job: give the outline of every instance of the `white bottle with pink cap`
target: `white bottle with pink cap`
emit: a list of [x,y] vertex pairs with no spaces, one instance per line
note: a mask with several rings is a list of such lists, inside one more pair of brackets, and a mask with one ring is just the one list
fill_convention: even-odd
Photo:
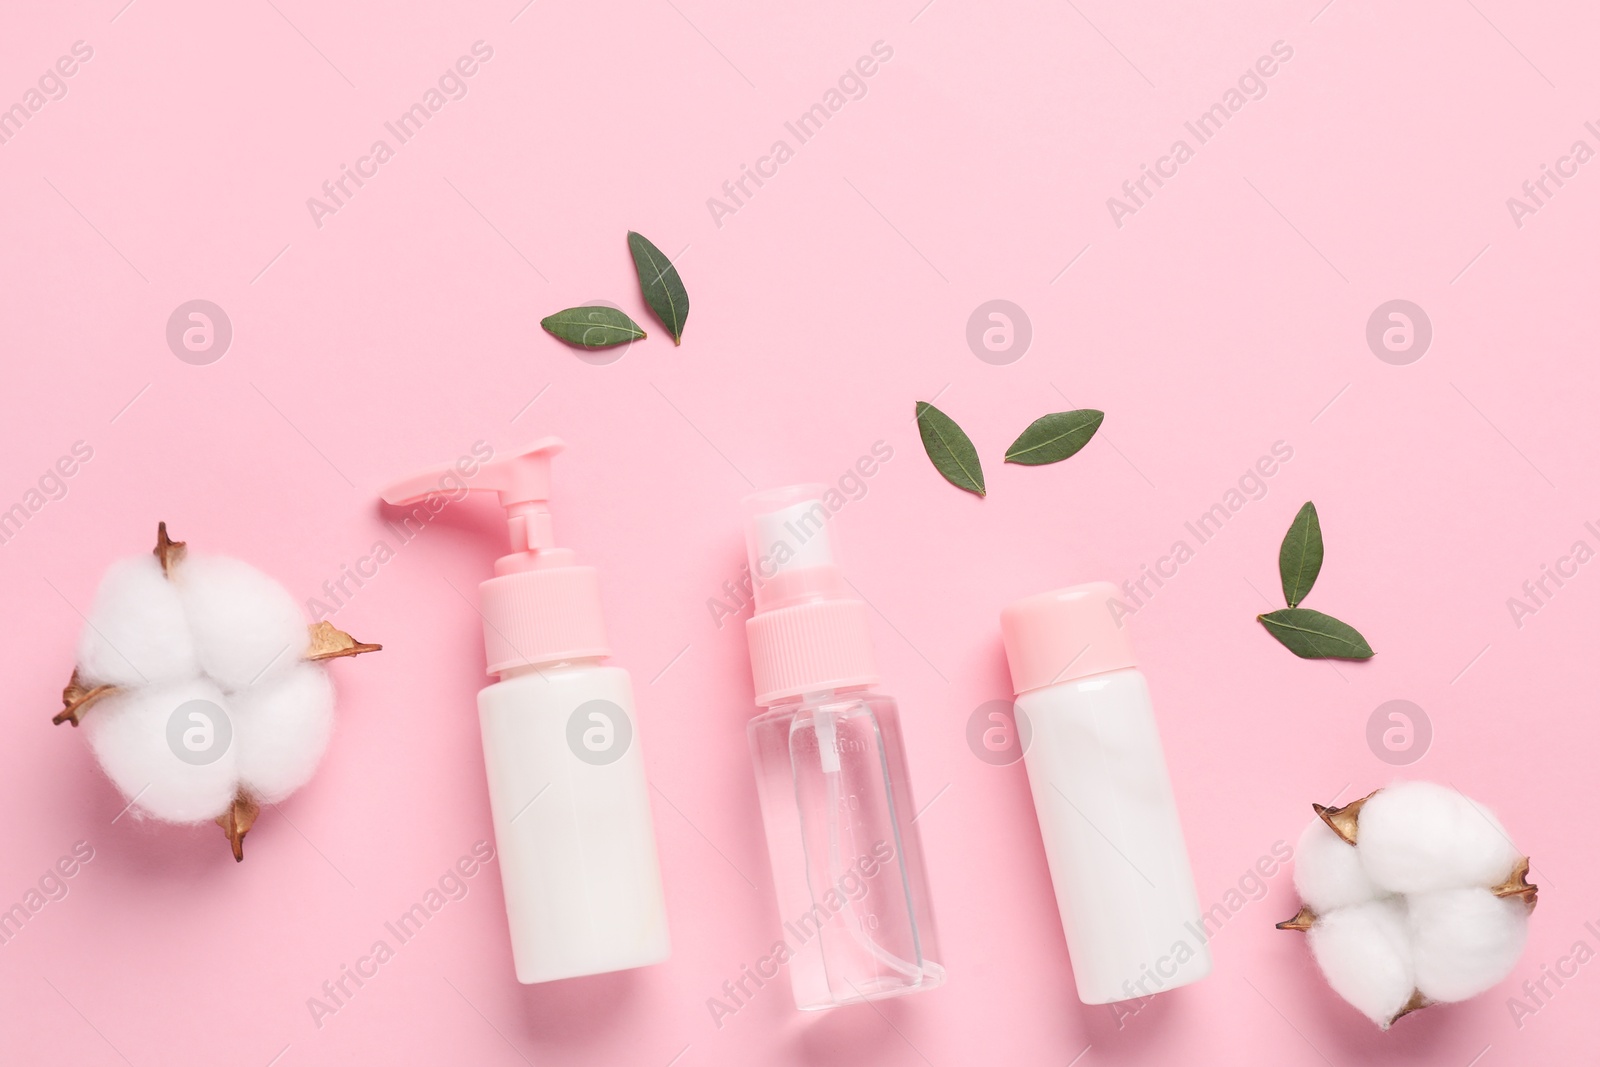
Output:
[[572,550],[555,547],[548,504],[550,460],[564,445],[548,437],[507,458],[484,464],[466,482],[457,466],[433,468],[386,489],[382,497],[391,504],[406,505],[476,490],[497,490],[508,517],[513,552],[496,560],[494,576],[479,585],[489,672],[501,679],[479,692],[479,710],[492,814],[517,979],[528,984],[644,966],[666,960],[670,946],[648,794],[628,673],[603,662],[609,655],[595,568],[577,564]]
[[871,688],[879,681],[869,633],[868,609],[833,560],[827,490],[820,486],[797,486],[756,495],[747,500],[747,543],[756,609],[747,627],[757,703],[765,707],[747,727],[779,905],[782,939],[754,966],[758,985],[787,969],[797,1006],[806,1011],[911,993],[937,986],[943,981],[896,702]]
[[1151,995],[1199,980],[1210,972],[1209,935],[1201,915],[1174,797],[1145,679],[1137,668],[1128,635],[1110,609],[1119,591],[1103,581],[1036,595],[1011,604],[1002,613],[1002,632],[1015,692],[1018,731],[1025,741],[1024,757],[1080,1000],[1087,1004],[1103,1004]]

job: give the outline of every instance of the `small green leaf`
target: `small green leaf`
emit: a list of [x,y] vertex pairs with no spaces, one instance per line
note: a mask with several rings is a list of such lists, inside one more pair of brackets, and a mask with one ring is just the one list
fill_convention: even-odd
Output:
[[974,446],[963,430],[948,416],[930,403],[918,401],[915,408],[919,431],[926,452],[933,464],[942,476],[953,485],[982,497],[986,492],[981,466]]
[[1005,462],[1027,465],[1041,465],[1053,463],[1069,458],[1083,448],[1094,435],[1104,420],[1104,412],[1092,409],[1082,409],[1048,414],[1031,423],[1005,453]]
[[681,338],[689,307],[689,300],[677,268],[654,244],[637,232],[629,231],[627,237],[628,243],[645,300],[655,315],[668,330],[676,345],[681,343]]
[[1319,574],[1324,558],[1324,548],[1318,515],[1313,503],[1308,501],[1298,512],[1284,538],[1280,548],[1279,565],[1282,589],[1289,608],[1297,607],[1309,592]]
[[604,306],[584,306],[565,309],[541,320],[541,326],[552,335],[569,344],[588,349],[604,348],[642,339],[647,335],[631,318],[619,310]]
[[1361,634],[1344,622],[1323,613],[1309,609],[1291,607],[1258,616],[1258,620],[1272,636],[1299,657],[1309,659],[1325,658],[1363,660],[1371,658],[1374,652]]

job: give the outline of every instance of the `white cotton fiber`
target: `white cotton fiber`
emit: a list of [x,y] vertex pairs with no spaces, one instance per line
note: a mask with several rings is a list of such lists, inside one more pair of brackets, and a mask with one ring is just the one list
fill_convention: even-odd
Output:
[[267,685],[259,685],[233,697],[235,738],[238,746],[238,775],[240,783],[263,802],[274,803],[285,798],[309,780],[323,754],[331,734],[334,690],[326,671],[318,664],[297,662],[287,674]]
[[1527,936],[1528,908],[1519,898],[1499,898],[1486,888],[1457,888],[1413,895],[1408,898],[1409,926],[1418,989],[1431,1000],[1445,1002],[1464,1000],[1486,991],[1508,975],[1522,952]]
[[[235,794],[235,744],[226,740],[227,725],[216,721],[219,715],[227,715],[226,698],[217,686],[205,679],[118,691],[96,702],[82,720],[93,753],[120,792],[141,811],[170,822],[189,823],[208,821],[225,811]],[[193,761],[211,756],[209,751],[185,761],[174,749],[174,745],[206,749],[208,723],[212,745],[221,745],[211,763]],[[176,711],[193,701],[205,701],[191,710],[205,719],[191,719],[189,711],[180,716],[177,741],[170,740],[169,725]]]
[[78,644],[77,659],[81,682],[88,687],[106,684],[126,687],[162,684],[196,676],[196,652],[179,598],[153,553],[115,562],[103,576]]
[[1495,816],[1486,808],[1451,789],[1428,782],[1396,782],[1375,794],[1360,811],[1357,848],[1366,871],[1376,884],[1395,893],[1414,893],[1466,886],[1492,886],[1507,877],[1521,856]]
[[1296,854],[1295,885],[1313,917],[1308,936],[1311,950],[1333,989],[1384,1028],[1418,994],[1423,1004],[1461,1001],[1481,994],[1508,976],[1524,949],[1532,894],[1496,898],[1492,888],[1508,881],[1524,859],[1490,810],[1449,788],[1426,782],[1397,782],[1371,795],[1357,812],[1351,847],[1318,818],[1303,832]]
[[1389,898],[1340,909],[1323,916],[1308,932],[1310,949],[1333,990],[1385,1030],[1410,999],[1416,988],[1404,904]]
[[1318,914],[1372,900],[1384,894],[1368,877],[1356,848],[1342,839],[1319,818],[1313,818],[1301,836],[1295,852],[1294,884],[1302,900]]
[[305,660],[310,642],[307,625],[293,597],[269,576],[238,560],[190,553],[177,558],[167,574],[153,554],[117,562],[107,571],[79,645],[78,678],[83,686],[110,685],[114,690],[88,706],[80,721],[94,754],[135,813],[182,824],[208,821],[224,813],[240,794],[270,804],[286,798],[312,776],[331,736],[334,692],[324,664]]
[[189,623],[201,670],[229,692],[267,683],[294,667],[308,647],[307,627],[299,606],[282,586],[249,564],[228,557],[190,555],[174,570],[173,579]]

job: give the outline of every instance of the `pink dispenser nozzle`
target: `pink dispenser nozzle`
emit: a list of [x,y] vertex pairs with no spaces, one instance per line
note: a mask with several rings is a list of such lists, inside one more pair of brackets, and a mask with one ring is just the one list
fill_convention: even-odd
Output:
[[453,497],[473,490],[498,492],[501,505],[507,512],[512,554],[497,561],[497,574],[551,564],[527,558],[527,554],[538,555],[555,549],[549,506],[551,459],[566,446],[561,439],[548,436],[505,458],[483,463],[468,481],[455,464],[445,464],[427,468],[384,489],[381,495],[388,504],[402,506],[417,503],[435,494]]
[[511,552],[495,561],[495,576],[479,585],[490,673],[562,661],[609,656],[595,568],[576,564],[573,551],[555,546],[549,505],[551,458],[565,447],[563,440],[548,436],[507,457],[485,462],[468,478],[454,463],[431,467],[386,487],[381,493],[383,501],[396,506],[412,505],[437,495],[456,500],[470,491],[497,491],[508,520]]

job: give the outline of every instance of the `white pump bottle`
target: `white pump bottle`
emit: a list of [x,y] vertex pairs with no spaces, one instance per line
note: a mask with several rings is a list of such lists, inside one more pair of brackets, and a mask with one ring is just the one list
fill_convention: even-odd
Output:
[[517,978],[529,984],[645,966],[666,960],[670,946],[646,781],[628,672],[603,663],[608,654],[595,568],[578,565],[571,550],[555,547],[548,508],[550,459],[564,444],[548,437],[507,458],[485,463],[467,483],[453,465],[426,470],[383,491],[389,504],[407,505],[468,490],[497,490],[508,517],[513,552],[496,561],[495,576],[479,585],[489,672],[500,677],[478,695],[491,806]]

